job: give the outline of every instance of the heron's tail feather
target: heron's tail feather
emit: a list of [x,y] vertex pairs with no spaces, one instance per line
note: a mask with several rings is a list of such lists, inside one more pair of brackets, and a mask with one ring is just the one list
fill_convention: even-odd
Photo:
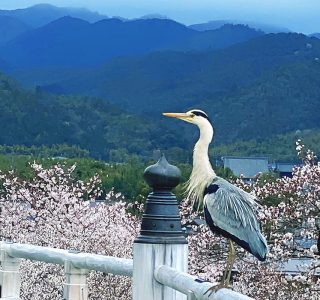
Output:
[[256,235],[254,238],[250,238],[249,236],[249,246],[252,254],[261,261],[265,261],[266,260],[266,256],[268,252],[268,248],[266,239],[265,238],[260,232],[261,231],[256,231]]

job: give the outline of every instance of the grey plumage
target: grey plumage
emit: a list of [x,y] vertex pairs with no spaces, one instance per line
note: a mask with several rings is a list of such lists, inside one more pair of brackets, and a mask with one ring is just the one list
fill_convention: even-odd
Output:
[[251,253],[260,260],[265,260],[268,251],[266,239],[262,236],[256,214],[257,205],[255,203],[252,196],[244,191],[233,185],[227,181],[217,176],[213,181],[211,185],[214,185],[214,189],[207,188],[207,192],[204,196],[204,209],[208,211],[206,215],[206,220],[211,229],[212,230],[229,238]]

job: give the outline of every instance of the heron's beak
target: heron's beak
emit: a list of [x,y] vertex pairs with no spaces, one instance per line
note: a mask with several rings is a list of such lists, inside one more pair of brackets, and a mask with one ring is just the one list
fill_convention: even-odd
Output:
[[190,115],[186,113],[162,113],[164,116],[176,118],[189,122],[192,122],[192,119]]

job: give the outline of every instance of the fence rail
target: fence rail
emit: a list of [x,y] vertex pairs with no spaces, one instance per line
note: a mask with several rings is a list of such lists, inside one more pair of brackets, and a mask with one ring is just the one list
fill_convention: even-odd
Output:
[[72,264],[75,268],[82,269],[86,269],[126,276],[132,277],[133,271],[133,260],[129,259],[107,256],[87,253],[83,253],[71,250],[66,250],[54,248],[37,246],[26,244],[0,242],[1,244],[0,249],[4,250],[11,257],[27,259],[62,265],[67,261]]
[[203,300],[207,299],[216,300],[252,300],[252,298],[246,296],[225,288],[220,289],[211,295],[207,294],[208,289],[212,287],[212,283],[205,281],[200,280],[196,277],[186,273],[177,271],[176,269],[163,265],[161,265],[155,269],[155,279],[160,283],[164,285],[168,286],[185,294],[188,295],[190,300],[192,299]]
[[[71,251],[60,249],[0,241],[0,246],[0,300],[19,300],[20,288],[20,280],[19,267],[21,259],[26,259],[43,262],[57,264],[65,266],[66,280],[64,290],[64,299],[72,300],[87,299],[87,291],[86,276],[89,270],[101,271],[102,272],[131,277],[133,276],[133,259],[128,259],[101,255]],[[198,278],[164,265],[159,265],[154,272],[154,277],[157,282],[187,295],[188,300],[248,300],[253,299],[228,289],[221,289],[211,295],[204,294],[213,284],[209,282],[203,282]]]
[[158,163],[147,168],[144,173],[146,181],[153,190],[149,195],[146,201],[146,209],[142,219],[140,234],[135,240],[133,248],[133,259],[120,258],[38,246],[0,241],[0,300],[19,300],[21,282],[19,270],[21,259],[25,259],[63,265],[65,273],[65,280],[63,294],[63,300],[89,300],[86,278],[90,270],[94,270],[112,274],[133,277],[133,300],[248,300],[253,299],[227,289],[221,289],[210,295],[206,291],[211,287],[213,283],[205,282],[187,273],[188,261],[188,248],[187,241],[182,230],[177,199],[171,191],[179,182],[181,173],[179,169],[169,164],[163,156]]

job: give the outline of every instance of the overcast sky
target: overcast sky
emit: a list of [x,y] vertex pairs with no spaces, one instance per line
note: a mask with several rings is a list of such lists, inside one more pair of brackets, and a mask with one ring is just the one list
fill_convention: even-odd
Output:
[[320,32],[320,0],[46,0],[42,1],[32,0],[0,0],[0,9],[9,9],[22,8],[41,3],[49,3],[57,6],[80,7],[85,7],[109,16],[119,16],[127,18],[133,18],[152,13],[158,13],[169,17],[182,23],[189,24],[205,22],[211,20],[233,20],[254,21],[288,28],[294,31],[306,33]]

